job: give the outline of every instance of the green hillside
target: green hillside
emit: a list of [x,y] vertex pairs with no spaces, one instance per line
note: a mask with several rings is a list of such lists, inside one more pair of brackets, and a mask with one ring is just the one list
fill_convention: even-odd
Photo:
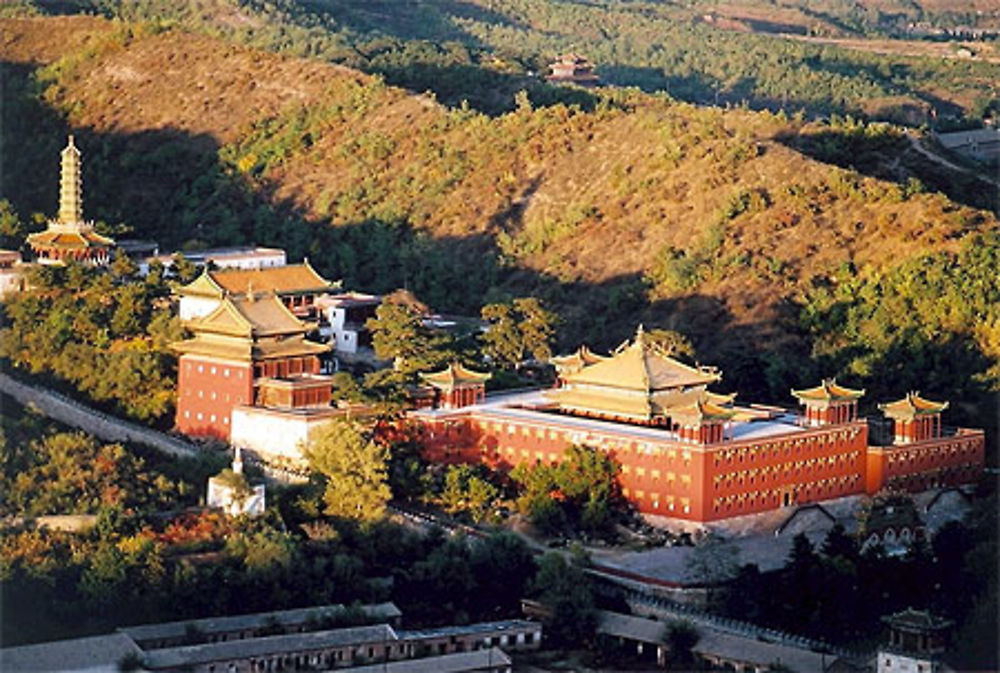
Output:
[[[58,150],[72,127],[84,154],[86,210],[114,232],[156,238],[164,247],[251,243],[286,246],[293,258],[307,254],[321,272],[356,288],[379,292],[406,286],[438,310],[475,313],[485,301],[536,294],[562,315],[561,345],[615,346],[640,322],[690,334],[701,359],[724,366],[727,385],[750,397],[787,401],[787,389],[833,373],[869,388],[872,401],[913,389],[973,405],[956,405],[956,418],[980,417],[974,405],[1000,380],[996,217],[980,207],[989,190],[925,170],[898,129],[843,120],[812,124],[780,114],[698,107],[665,97],[612,89],[596,92],[591,106],[535,105],[521,94],[513,112],[492,117],[470,109],[451,109],[348,69],[270,54],[160,26],[119,24],[86,17],[3,21],[10,114],[4,116],[3,194],[23,217],[9,238],[15,244],[54,208]],[[809,155],[831,160],[854,159],[856,170],[825,164]]]

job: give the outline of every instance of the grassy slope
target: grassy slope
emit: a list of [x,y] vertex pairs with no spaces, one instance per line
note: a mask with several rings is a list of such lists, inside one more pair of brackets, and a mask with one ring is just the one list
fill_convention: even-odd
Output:
[[[995,218],[932,193],[903,196],[898,186],[824,164],[790,148],[812,129],[768,114],[701,108],[631,93],[588,114],[554,106],[490,118],[471,112],[453,111],[343,68],[268,54],[177,31],[123,36],[122,29],[91,18],[47,18],[3,21],[7,61],[40,64],[69,54],[48,72],[61,73],[44,96],[94,139],[114,137],[119,150],[155,152],[164,138],[191,146],[202,157],[217,151],[235,181],[303,221],[307,232],[258,235],[237,202],[231,208],[246,240],[289,245],[295,254],[307,252],[329,276],[341,276],[341,260],[323,245],[330,225],[341,230],[374,221],[404,222],[442,244],[428,250],[459,270],[453,294],[436,298],[440,308],[469,310],[487,294],[536,292],[552,300],[567,317],[570,342],[584,336],[608,345],[625,336],[639,319],[692,331],[704,355],[715,358],[742,344],[757,347],[787,335],[783,307],[812,280],[850,262],[870,271],[924,252],[955,249],[963,235],[996,226]],[[89,171],[106,174],[88,193],[88,209],[121,214],[141,234],[162,231],[160,202],[179,189],[191,189],[181,165],[171,177],[122,169],[121,156],[89,156]],[[663,260],[688,255],[679,277]],[[174,241],[195,235],[173,226]]]

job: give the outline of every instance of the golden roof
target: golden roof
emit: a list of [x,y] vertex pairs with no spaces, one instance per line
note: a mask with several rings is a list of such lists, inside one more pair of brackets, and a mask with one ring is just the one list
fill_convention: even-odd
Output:
[[579,371],[584,367],[604,361],[610,357],[597,354],[591,351],[587,345],[581,345],[575,352],[565,355],[551,357],[550,361],[556,368],[559,374],[562,376]]
[[427,373],[421,373],[420,377],[427,383],[434,387],[449,390],[464,385],[483,384],[491,377],[491,373],[482,373],[473,371],[466,368],[461,363],[453,362],[442,371]]
[[61,230],[51,227],[45,231],[31,234],[26,238],[28,245],[34,248],[79,249],[102,248],[115,247],[115,240],[101,235],[92,230],[83,229],[79,230]]
[[732,418],[736,414],[733,410],[723,407],[708,400],[699,399],[690,405],[672,408],[670,412],[671,419],[683,423],[701,423],[705,421],[714,420],[724,421]]
[[721,374],[714,368],[687,365],[673,358],[657,346],[647,342],[640,326],[632,343],[621,347],[610,357],[566,376],[566,384],[581,384],[638,391],[650,394],[657,391],[695,386],[702,386],[722,380]]
[[676,389],[660,391],[651,395],[637,395],[633,392],[619,389],[583,387],[574,387],[553,390],[546,393],[549,398],[557,402],[564,411],[597,415],[629,418],[646,421],[658,416],[673,416],[675,410],[682,409],[701,402],[710,404],[713,408],[732,403],[736,394],[722,395],[699,388],[684,391]]
[[330,289],[332,284],[317,273],[306,260],[302,264],[256,269],[236,269],[204,270],[201,276],[179,289],[179,294],[202,296],[219,297],[225,294],[242,295],[251,292],[272,292],[283,295],[316,292],[324,292]]
[[948,408],[949,402],[934,402],[921,397],[918,392],[909,392],[904,398],[891,402],[878,405],[879,409],[888,417],[900,420],[911,420],[917,416],[938,414]]
[[812,388],[800,390],[791,389],[791,394],[804,403],[808,401],[820,401],[825,402],[836,401],[857,400],[865,394],[864,388],[859,390],[847,388],[836,383],[836,379],[824,379],[819,386]]
[[190,321],[188,325],[191,330],[197,332],[209,332],[251,338],[280,335],[303,334],[311,328],[300,320],[273,294],[255,295],[245,296],[224,296],[217,307],[207,315]]
[[198,355],[223,359],[249,362],[273,359],[319,355],[330,351],[330,346],[308,341],[302,336],[281,340],[269,339],[256,341],[245,338],[222,337],[211,334],[199,333],[190,339],[171,344],[171,348],[179,353]]

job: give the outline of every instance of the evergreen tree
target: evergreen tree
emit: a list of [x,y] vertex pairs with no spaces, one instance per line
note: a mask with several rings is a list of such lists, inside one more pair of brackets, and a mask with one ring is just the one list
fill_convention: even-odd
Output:
[[339,419],[326,424],[305,446],[303,452],[311,468],[325,477],[325,488],[324,492],[325,512],[329,515],[371,523],[381,518],[391,494],[388,484],[388,449],[371,439],[370,432],[355,421]]

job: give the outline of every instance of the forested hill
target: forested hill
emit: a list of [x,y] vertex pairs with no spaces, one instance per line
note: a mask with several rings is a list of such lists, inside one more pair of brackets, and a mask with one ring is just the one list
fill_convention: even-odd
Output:
[[[910,387],[971,399],[997,381],[998,371],[985,374],[999,353],[996,216],[977,208],[990,193],[925,170],[897,129],[839,121],[818,125],[767,113],[697,107],[671,99],[611,89],[592,94],[586,106],[537,106],[521,95],[514,111],[493,118],[465,108],[451,109],[346,68],[262,52],[175,29],[81,17],[7,19],[2,22],[5,90],[3,190],[26,224],[19,232],[4,231],[8,244],[22,240],[34,213],[55,209],[58,152],[72,127],[84,153],[85,211],[114,230],[157,239],[163,246],[256,243],[283,246],[351,287],[379,292],[405,285],[438,310],[473,312],[485,301],[508,295],[538,294],[564,316],[564,346],[584,340],[607,348],[629,334],[639,320],[690,333],[703,359],[726,365],[727,382],[753,394],[787,396],[788,385],[835,372],[898,393]],[[857,170],[835,167],[812,156],[854,165]]]

